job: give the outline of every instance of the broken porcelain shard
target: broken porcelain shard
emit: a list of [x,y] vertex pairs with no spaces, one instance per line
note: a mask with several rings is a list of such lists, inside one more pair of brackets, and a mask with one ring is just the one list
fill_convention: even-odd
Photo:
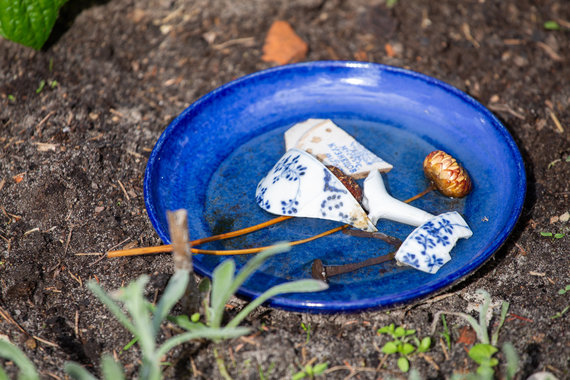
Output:
[[453,211],[436,216],[417,228],[407,237],[398,250],[395,257],[398,262],[428,273],[434,274],[446,263],[451,259],[450,252],[455,245],[458,239],[471,237],[473,233],[464,219],[458,212]]
[[362,230],[373,232],[378,231],[360,204],[335,175],[313,156],[304,151],[295,148],[286,152],[263,179],[259,183],[256,190],[256,201],[259,206],[272,214],[326,219],[341,222]]
[[392,169],[392,165],[388,163],[373,153],[362,145],[346,132],[329,119],[308,119],[306,121],[296,124],[285,132],[285,140],[286,150],[295,148],[306,151],[316,157],[326,165],[331,165],[337,167],[346,174],[356,179],[365,178],[371,170],[378,170],[382,172],[387,172]]
[[434,215],[396,199],[389,195],[384,184],[381,173],[377,170],[372,170],[364,182],[363,199],[362,204],[368,211],[368,216],[375,226],[379,219],[386,219],[418,227],[430,220]]

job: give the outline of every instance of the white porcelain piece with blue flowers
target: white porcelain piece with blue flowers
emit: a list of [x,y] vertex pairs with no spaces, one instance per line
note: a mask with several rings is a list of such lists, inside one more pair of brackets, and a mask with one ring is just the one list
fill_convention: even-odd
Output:
[[368,217],[365,211],[344,185],[319,161],[307,152],[297,149],[291,149],[285,153],[269,172],[259,183],[256,190],[256,201],[259,206],[270,213],[281,215],[327,219],[349,224],[359,229],[373,232],[378,230]]
[[366,148],[346,132],[329,119],[309,119],[300,123],[296,124],[285,132],[285,140],[286,150],[295,148],[306,151],[316,157],[326,165],[331,165],[337,167],[344,173],[356,179],[365,178],[370,171],[374,170],[378,170],[382,172],[389,172],[393,166],[382,159]]
[[395,257],[398,262],[428,273],[435,273],[446,263],[451,259],[450,252],[455,245],[458,239],[471,237],[473,233],[468,225],[461,215],[457,212],[453,211],[438,215],[417,228],[407,237],[398,250]]
[[364,182],[363,197],[363,205],[368,211],[368,215],[375,226],[379,219],[386,219],[418,227],[430,220],[434,215],[396,199],[389,195],[384,184],[381,173],[377,170],[372,170]]

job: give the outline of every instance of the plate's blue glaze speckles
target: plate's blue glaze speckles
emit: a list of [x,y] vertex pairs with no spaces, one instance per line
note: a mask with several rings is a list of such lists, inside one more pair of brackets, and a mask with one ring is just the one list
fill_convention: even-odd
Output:
[[[272,299],[271,305],[293,310],[316,311],[354,311],[372,307],[387,307],[414,301],[448,286],[477,269],[501,246],[514,226],[522,208],[526,186],[523,163],[513,139],[497,119],[480,104],[462,92],[433,78],[401,69],[376,64],[349,62],[313,62],[275,68],[250,75],[230,83],[208,94],[192,105],[170,124],[159,139],[149,159],[145,179],[145,200],[150,220],[164,242],[169,242],[165,210],[183,208],[188,209],[191,238],[197,238],[244,227],[274,218],[255,204],[255,190],[258,183],[284,153],[283,132],[294,124],[309,118],[330,118],[368,148],[393,165],[394,169],[384,177],[389,192],[398,199],[407,199],[427,186],[422,171],[423,158],[432,150],[441,149],[456,157],[470,172],[474,185],[474,191],[464,200],[452,200],[432,192],[413,204],[434,214],[455,210],[462,214],[473,230],[473,238],[460,240],[451,253],[452,259],[435,274],[428,274],[390,262],[333,278],[327,291],[309,294],[293,294]],[[338,264],[361,260],[388,252],[391,247],[380,241],[353,237],[338,233],[311,243],[295,247],[290,252],[271,259],[239,290],[242,295],[254,297],[273,285],[293,279],[309,278],[311,262],[318,257],[326,264]],[[211,244],[217,248],[241,248],[268,244],[280,240],[297,240],[334,227],[336,222],[300,218],[290,220],[247,236]],[[195,270],[208,276],[223,258],[197,255],[194,259]],[[414,228],[394,223],[379,221],[378,229],[404,239]],[[239,267],[247,260],[246,256],[234,258]]]

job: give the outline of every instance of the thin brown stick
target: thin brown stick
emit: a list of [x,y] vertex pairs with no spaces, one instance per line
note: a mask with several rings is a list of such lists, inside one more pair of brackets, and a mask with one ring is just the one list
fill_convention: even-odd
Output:
[[[214,241],[226,239],[239,236],[259,230],[264,228],[292,218],[291,216],[281,216],[253,226],[238,230],[201,239],[198,239],[190,242],[191,247]],[[172,252],[172,244],[164,245],[152,247],[143,247],[124,250],[108,251],[107,253],[107,257],[112,258],[117,257],[139,255]],[[192,253],[204,253],[202,252],[196,252],[196,249],[192,249]],[[217,254],[219,253],[208,253],[211,254]],[[218,251],[211,251],[214,252],[220,252]]]
[[[253,248],[230,250],[207,250],[195,248],[191,248],[191,252],[195,254],[200,254],[224,256],[229,255],[239,255],[257,253],[269,248],[268,246],[267,246]],[[136,249],[121,251],[108,252],[108,257],[130,256],[154,253],[158,253],[169,252],[169,250],[162,250],[166,247],[172,247],[170,246],[147,247],[150,248],[142,254],[140,249]],[[350,225],[343,225],[308,238],[295,241],[290,243],[291,246],[303,244],[317,239],[337,232],[348,227]],[[150,252],[151,248],[153,252]]]
[[425,190],[410,198],[404,201],[404,203],[409,203],[422,197],[428,193],[434,190],[435,188],[433,184],[430,184]]
[[[291,216],[280,216],[265,222],[242,229],[197,240],[191,241],[189,246],[197,246],[209,242],[232,238],[256,231],[292,218]],[[107,257],[109,258],[172,252],[172,244],[165,245],[150,247],[143,247],[123,250],[107,251]],[[238,255],[256,253],[268,248],[268,246],[262,247],[233,250],[206,250],[195,248],[191,248],[191,252],[195,254],[220,255]],[[292,246],[302,244],[334,233],[349,227],[347,224],[342,226],[335,228],[309,238],[296,241],[290,243]],[[404,201],[405,203],[409,203],[425,195],[434,189],[433,185],[429,185],[425,190],[415,196]]]

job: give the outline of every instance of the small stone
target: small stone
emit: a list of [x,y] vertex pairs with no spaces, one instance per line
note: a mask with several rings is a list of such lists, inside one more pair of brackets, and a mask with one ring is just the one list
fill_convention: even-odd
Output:
[[284,21],[275,21],[270,28],[263,47],[263,53],[262,60],[266,62],[274,62],[282,65],[297,62],[301,60],[306,56],[308,49],[308,44],[298,36],[288,22]]
[[30,338],[26,340],[25,345],[28,349],[34,350],[37,346],[37,343],[35,339],[31,338]]
[[569,212],[565,212],[565,213],[559,216],[559,221],[564,222],[568,222],[570,219],[570,214]]

